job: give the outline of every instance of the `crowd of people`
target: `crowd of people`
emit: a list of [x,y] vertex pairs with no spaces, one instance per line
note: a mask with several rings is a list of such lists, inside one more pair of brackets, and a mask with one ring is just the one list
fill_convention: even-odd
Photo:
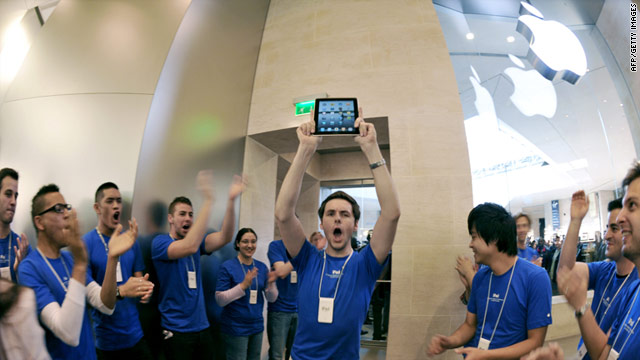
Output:
[[[131,219],[125,232],[122,225],[122,197],[116,183],[104,182],[94,193],[95,229],[80,235],[77,214],[54,183],[42,186],[31,200],[31,219],[36,230],[37,246],[31,246],[26,236],[11,231],[18,193],[18,172],[6,167],[0,173],[0,359],[150,359],[156,354],[145,338],[137,306],[156,296],[162,334],[161,356],[167,359],[211,359],[214,352],[206,311],[200,259],[232,242],[238,255],[224,262],[217,275],[215,301],[222,309],[220,324],[227,359],[260,359],[264,329],[263,311],[266,301],[269,359],[359,359],[361,329],[377,282],[388,263],[401,211],[396,190],[377,143],[375,127],[359,118],[356,123],[360,133],[354,138],[369,162],[381,210],[367,245],[355,252],[351,244],[361,213],[357,202],[345,192],[336,191],[323,200],[317,213],[323,233],[312,233],[308,240],[295,211],[305,171],[323,138],[314,134],[314,121],[305,122],[297,130],[299,146],[276,201],[275,217],[282,239],[268,243],[268,265],[254,258],[259,238],[249,226],[235,231],[235,204],[247,185],[246,179],[236,175],[229,189],[221,230],[207,233],[213,200],[212,171],[201,171],[195,180],[203,201],[196,217],[191,200],[179,195],[168,205],[169,232],[154,236],[149,248],[154,275],[150,281],[140,247],[136,219]],[[532,222],[526,214],[512,215],[499,204],[485,203],[472,208],[467,221],[473,259],[458,256],[456,268],[466,291],[460,298],[468,305],[465,321],[450,335],[436,335],[430,340],[425,356],[432,356],[453,348],[468,359],[562,359],[565,355],[557,345],[542,347],[551,318],[552,282],[572,306],[583,337],[576,351],[581,359],[634,359],[640,350],[637,327],[640,318],[639,280],[636,268],[640,263],[640,234],[632,231],[640,225],[640,164],[635,164],[624,179],[625,197],[610,203],[606,236],[606,260],[586,264],[576,260],[579,229],[588,209],[588,199],[582,190],[572,194],[570,225],[565,240],[547,260],[525,242]],[[587,289],[595,290],[591,307],[587,302]]]
[[206,233],[213,203],[212,171],[201,171],[195,180],[203,201],[196,217],[190,199],[178,195],[168,207],[169,232],[156,235],[149,246],[153,278],[146,273],[135,219],[131,219],[125,232],[122,226],[122,197],[116,184],[107,181],[97,188],[94,197],[97,226],[86,234],[80,234],[76,212],[55,184],[43,185],[32,199],[31,218],[37,234],[37,246],[31,246],[25,234],[18,235],[11,230],[18,194],[19,172],[9,168],[0,169],[0,271],[0,359],[151,359],[158,353],[145,338],[137,306],[155,296],[162,334],[161,356],[167,359],[211,359],[214,352],[205,305],[200,259],[233,241],[237,256],[223,263],[217,276],[214,301],[223,309],[220,320],[226,359],[260,359],[264,329],[263,308],[268,303],[267,333],[270,359],[359,358],[360,327],[365,320],[376,281],[380,275],[392,246],[400,213],[396,191],[378,145],[374,126],[359,118],[356,123],[360,134],[354,138],[370,164],[381,208],[369,245],[357,252],[351,248],[351,237],[357,230],[360,211],[357,202],[345,192],[334,192],[323,201],[318,212],[322,231],[311,234],[308,242],[295,212],[304,173],[322,138],[314,135],[313,121],[302,124],[297,131],[299,147],[291,167],[284,180],[276,203],[275,216],[283,240],[269,242],[268,265],[254,258],[258,240],[257,232],[247,227],[235,231],[235,202],[245,189],[246,179],[236,175],[229,190],[224,217],[220,231]]

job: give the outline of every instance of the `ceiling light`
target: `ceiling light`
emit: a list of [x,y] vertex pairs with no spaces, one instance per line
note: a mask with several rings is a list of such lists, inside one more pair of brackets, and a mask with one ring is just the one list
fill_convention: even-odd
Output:
[[476,36],[472,33],[470,32],[466,34],[466,38],[469,40],[473,40],[475,37]]
[[514,36],[508,36],[506,39],[507,42],[511,43],[515,41],[515,40]]

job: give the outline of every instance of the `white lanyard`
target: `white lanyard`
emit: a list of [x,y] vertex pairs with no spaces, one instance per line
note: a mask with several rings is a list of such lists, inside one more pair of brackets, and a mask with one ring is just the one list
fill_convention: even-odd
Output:
[[[489,342],[491,342],[494,336],[500,320],[502,312],[506,302],[510,287],[513,275],[518,260],[517,256],[512,268],[509,280],[501,308],[497,319]],[[487,299],[485,309],[483,321],[480,337],[482,339],[487,313],[491,291],[491,286],[493,274],[493,270],[491,273],[488,291]]]
[[96,229],[95,227],[96,231],[99,236],[99,237],[103,244],[105,249],[105,251],[108,257],[108,253],[109,251],[108,246],[106,242],[103,237],[103,236],[99,230],[97,226]]
[[[247,272],[246,270],[245,272],[244,265],[240,262],[241,261],[237,258],[239,262],[243,271],[243,272],[246,277]],[[256,283],[256,290],[258,290],[258,282],[257,275],[254,279]],[[252,258],[252,262],[251,266],[255,267],[255,264]],[[249,289],[249,290],[253,290],[251,288],[251,283]]]
[[[635,304],[638,294],[638,290],[640,290],[640,286],[636,289],[635,294],[633,300],[631,303],[629,310],[626,315],[623,319],[623,321],[620,325],[620,330],[616,336],[616,337],[611,347],[611,351],[613,351],[621,332],[622,332],[633,307]],[[619,354],[621,354],[630,336],[634,331],[636,327],[640,321],[640,316],[636,321],[634,325],[625,340],[625,341],[619,351],[616,352]]]
[[[46,257],[38,247],[37,249],[41,256],[47,264],[48,265],[50,269],[56,277],[65,292],[67,292],[67,288],[64,284],[64,283],[59,276]],[[64,268],[66,273],[69,280],[70,282],[71,275],[70,277],[69,272],[65,262],[61,253],[60,258],[60,259]]]
[[[339,287],[341,278],[344,272],[344,270],[348,262],[353,254],[353,249],[351,253],[349,256],[346,260],[342,267],[337,283],[335,291],[332,299],[335,299],[337,295],[338,287]],[[323,281],[326,262],[326,249],[323,253],[324,255],[323,266],[321,275],[321,279],[319,285],[319,298],[321,298],[321,294],[322,282]]]
[[[611,305],[614,301],[620,291],[633,271],[631,271],[625,278],[625,279],[618,289],[609,303],[606,308],[603,315],[598,324],[600,326],[606,315]],[[594,318],[596,318],[603,300],[603,299],[610,284],[616,275],[616,272],[614,272],[611,277],[604,290],[599,302],[598,306],[594,315]]]

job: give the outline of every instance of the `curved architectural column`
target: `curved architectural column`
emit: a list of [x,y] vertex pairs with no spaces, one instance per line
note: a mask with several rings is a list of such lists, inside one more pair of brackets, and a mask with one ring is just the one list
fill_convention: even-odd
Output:
[[17,231],[31,230],[28,214],[31,198],[42,184],[56,182],[68,201],[78,207],[85,230],[96,222],[92,211],[93,195],[98,185],[106,181],[116,182],[127,199],[132,193],[143,131],[160,72],[176,32],[190,1],[186,0],[98,1],[62,0],[40,31],[6,95],[0,111],[0,164],[16,168],[20,173],[20,194],[18,212],[14,226]]
[[461,105],[452,66],[432,1],[326,1],[322,2],[271,0],[257,68],[249,122],[249,135],[296,126],[305,119],[294,116],[292,99],[310,94],[327,93],[333,97],[358,97],[366,117],[389,117],[391,169],[401,199],[402,213],[393,253],[391,312],[387,359],[421,359],[425,357],[424,348],[432,334],[452,332],[464,320],[465,308],[457,299],[462,289],[454,269],[456,254],[467,251],[468,237],[466,217],[472,206],[471,179]]

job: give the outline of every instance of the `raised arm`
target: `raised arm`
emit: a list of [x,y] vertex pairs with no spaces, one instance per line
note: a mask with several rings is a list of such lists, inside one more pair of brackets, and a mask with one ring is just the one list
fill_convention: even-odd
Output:
[[585,273],[576,268],[572,270],[564,268],[558,270],[558,287],[570,305],[576,310],[586,307],[584,314],[576,317],[584,343],[589,354],[592,359],[601,359],[604,352],[605,360],[609,351],[607,347],[608,336],[604,332],[597,323],[594,315],[587,303],[588,271]]
[[360,135],[355,138],[356,141],[360,146],[369,164],[375,166],[372,170],[377,195],[381,210],[380,215],[374,227],[374,230],[370,242],[370,246],[376,257],[379,264],[383,263],[391,249],[395,236],[398,222],[400,215],[400,208],[397,193],[390,174],[385,164],[379,165],[381,161],[384,164],[384,160],[377,142],[376,131],[374,125],[364,121],[362,117],[362,109],[360,108],[360,117],[356,120],[355,125],[360,131]]
[[193,224],[185,237],[181,240],[172,242],[167,249],[167,255],[169,259],[176,259],[185,257],[196,253],[199,249],[203,238],[206,232],[208,223],[211,213],[211,209],[213,202],[213,172],[210,170],[201,170],[197,176],[197,187],[203,197],[203,202],[199,212]]
[[310,162],[319,144],[323,139],[319,136],[314,136],[315,128],[312,111],[310,121],[303,124],[296,130],[299,144],[295,157],[284,179],[276,202],[275,211],[275,216],[277,224],[285,246],[289,254],[293,257],[297,255],[305,241],[305,234],[301,223],[295,215],[295,208],[300,194],[302,182],[306,169]]
[[223,221],[221,230],[210,234],[205,239],[205,248],[208,253],[210,253],[221,248],[232,240],[235,226],[235,201],[240,194],[244,191],[247,182],[246,177],[242,176],[234,175],[232,183],[230,187],[226,210]]
[[588,283],[588,268],[586,264],[582,263],[576,263],[576,251],[581,223],[587,212],[589,207],[589,201],[584,191],[581,190],[576,192],[572,195],[572,199],[570,213],[570,223],[560,257],[559,262],[558,269],[565,267],[570,270],[577,268],[576,270],[586,274],[587,280]]
[[109,309],[113,309],[115,307],[116,299],[116,289],[117,285],[116,278],[116,270],[119,257],[129,250],[134,244],[137,237],[138,229],[136,221],[134,217],[129,223],[129,230],[121,234],[122,229],[122,225],[118,224],[109,242],[109,249],[105,274],[100,293],[100,299],[105,306]]

